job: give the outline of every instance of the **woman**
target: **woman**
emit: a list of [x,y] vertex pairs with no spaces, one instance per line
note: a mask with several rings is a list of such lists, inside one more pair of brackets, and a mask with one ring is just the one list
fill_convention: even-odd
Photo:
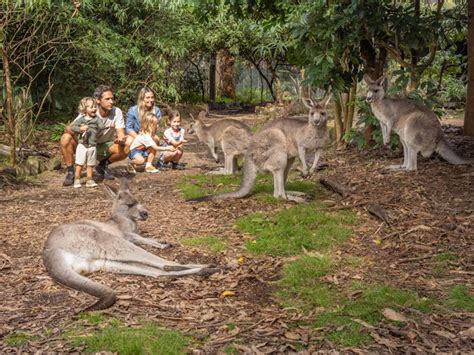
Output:
[[[128,111],[126,117],[126,132],[127,136],[126,145],[126,151],[128,155],[130,147],[141,128],[141,119],[144,115],[144,114],[149,112],[154,114],[161,121],[161,113],[159,108],[154,105],[154,93],[149,87],[145,86],[138,93],[137,101],[137,105],[131,107]],[[157,144],[159,144],[159,137],[155,135],[154,137],[153,137]]]

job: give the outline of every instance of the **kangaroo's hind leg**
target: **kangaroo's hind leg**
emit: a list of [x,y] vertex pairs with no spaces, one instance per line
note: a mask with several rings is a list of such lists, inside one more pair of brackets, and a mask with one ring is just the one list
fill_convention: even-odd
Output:
[[146,265],[166,271],[171,271],[201,268],[206,268],[211,265],[191,264],[182,264],[164,259],[149,252],[123,239],[122,243],[108,253],[108,260],[113,261],[130,263]]
[[146,265],[135,263],[131,263],[120,261],[110,261],[108,260],[104,262],[103,269],[105,271],[126,274],[138,275],[156,277],[177,277],[191,275],[195,274],[203,276],[212,274],[220,270],[216,268],[204,267],[206,268],[199,267],[176,271],[165,271],[158,268],[153,267]]
[[407,151],[408,161],[406,166],[406,170],[411,171],[417,170],[417,157],[418,151],[415,147],[407,146]]
[[387,170],[395,171],[404,170],[407,168],[408,160],[408,146],[406,142],[399,136],[401,142],[403,147],[403,161],[402,165],[394,164],[396,165],[390,165],[385,168]]

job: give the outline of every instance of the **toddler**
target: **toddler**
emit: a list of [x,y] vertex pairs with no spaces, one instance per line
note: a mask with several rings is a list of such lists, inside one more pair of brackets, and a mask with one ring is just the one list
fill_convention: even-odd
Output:
[[89,97],[85,97],[80,101],[79,108],[79,115],[73,122],[71,128],[73,132],[78,134],[78,144],[76,150],[76,155],[75,162],[76,166],[75,171],[74,188],[78,188],[81,187],[80,177],[83,166],[87,164],[86,172],[87,176],[86,181],[86,187],[96,187],[97,185],[93,178],[93,169],[96,164],[96,141],[97,133],[104,128],[103,120],[96,116],[97,106],[96,99]]
[[171,146],[162,147],[157,145],[153,138],[156,134],[158,129],[158,117],[153,113],[149,112],[144,114],[141,120],[141,127],[138,134],[133,141],[130,147],[128,170],[130,173],[135,171],[134,165],[141,165],[145,162],[145,171],[151,173],[157,173],[160,171],[154,167],[152,163],[157,151],[169,152],[173,152],[177,149]]

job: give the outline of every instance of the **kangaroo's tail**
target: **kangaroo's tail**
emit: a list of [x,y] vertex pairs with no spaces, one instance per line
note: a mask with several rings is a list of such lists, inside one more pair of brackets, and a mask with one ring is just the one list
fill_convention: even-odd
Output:
[[87,293],[100,299],[91,306],[87,307],[84,311],[92,311],[106,309],[113,305],[116,301],[116,296],[112,289],[104,285],[95,282],[90,279],[85,277],[74,271],[65,259],[64,251],[54,248],[49,248],[45,247],[43,254],[43,261],[46,268],[51,277],[57,282],[73,289]]
[[447,161],[452,164],[457,164],[455,165],[464,164],[470,164],[474,163],[474,159],[465,159],[459,156],[453,151],[444,138],[438,142],[435,151],[442,157]]
[[214,195],[205,196],[193,199],[186,200],[186,202],[200,202],[213,200],[213,201],[242,198],[249,195],[254,185],[257,175],[258,169],[254,161],[250,158],[249,154],[246,154],[244,162],[243,171],[243,178],[239,190],[233,192]]

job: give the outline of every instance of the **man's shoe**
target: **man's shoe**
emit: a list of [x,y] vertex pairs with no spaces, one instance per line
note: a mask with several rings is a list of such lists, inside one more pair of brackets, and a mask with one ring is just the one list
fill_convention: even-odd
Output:
[[97,174],[100,178],[110,180],[114,180],[115,178],[111,173],[109,169],[104,167],[100,165],[97,165],[95,169],[95,170]]
[[172,169],[175,170],[184,170],[184,166],[183,165],[178,163],[172,162]]
[[63,182],[63,186],[69,186],[73,185],[74,181],[74,174],[68,173],[67,173]]

